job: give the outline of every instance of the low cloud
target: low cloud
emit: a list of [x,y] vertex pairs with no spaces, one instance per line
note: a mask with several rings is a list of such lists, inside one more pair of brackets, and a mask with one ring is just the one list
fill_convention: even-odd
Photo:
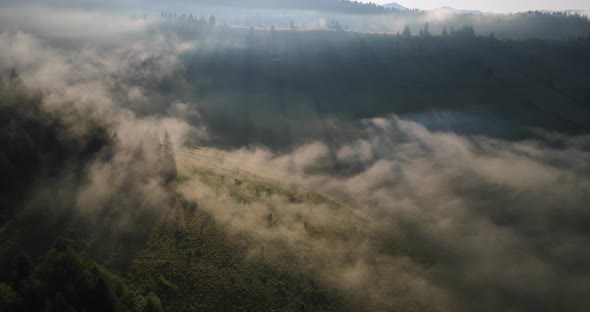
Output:
[[[392,117],[366,120],[364,125],[371,134],[368,138],[334,147],[318,142],[302,146],[289,153],[275,154],[264,148],[242,149],[225,153],[224,163],[238,163],[257,172],[285,178],[338,197],[349,203],[357,215],[363,215],[369,222],[370,236],[346,247],[331,243],[328,250],[334,253],[332,259],[346,259],[346,250],[354,254],[351,266],[334,262],[327,271],[330,281],[355,290],[368,289],[374,305],[397,301],[399,286],[407,284],[408,297],[425,305],[434,297],[441,310],[482,310],[531,309],[545,306],[577,308],[580,300],[561,293],[558,288],[573,290],[579,288],[571,282],[588,280],[580,263],[585,263],[590,250],[582,244],[563,242],[588,242],[588,237],[583,226],[590,216],[585,206],[590,192],[590,158],[587,153],[586,137],[567,137],[544,134],[546,140],[514,141],[431,131],[417,123]],[[214,215],[229,224],[263,237],[285,235],[280,231],[267,231],[262,220],[266,209],[250,203],[238,209],[228,202],[210,204]],[[342,222],[334,219],[338,214],[324,207],[325,215],[313,217],[319,227],[329,228]],[[299,230],[299,240],[310,242],[311,253],[321,259],[327,245],[315,241]],[[290,206],[306,212],[307,206],[275,202],[282,214],[295,214]],[[191,186],[184,190],[188,193],[206,186]],[[559,140],[561,148],[551,147]],[[337,173],[334,168],[338,168],[348,174]],[[345,170],[347,166],[353,166],[356,170]]]
[[[564,310],[587,311],[583,290],[590,288],[590,276],[587,271],[590,248],[587,226],[590,216],[587,207],[590,197],[590,137],[538,132],[528,140],[508,141],[485,133],[432,126],[425,118],[397,116],[353,121],[327,119],[313,111],[313,126],[294,125],[306,142],[297,137],[280,152],[273,146],[251,146],[223,151],[208,149],[222,165],[237,168],[209,184],[195,178],[181,160],[181,192],[212,214],[226,228],[249,243],[252,261],[268,261],[279,266],[289,263],[317,277],[325,284],[337,286],[370,310],[445,311]],[[86,215],[106,233],[113,228],[133,232],[139,212],[158,213],[169,206],[174,194],[158,175],[162,134],[167,132],[177,148],[187,143],[216,145],[212,127],[233,143],[248,137],[223,119],[204,118],[198,103],[176,98],[167,78],[186,70],[182,55],[203,44],[155,28],[152,21],[141,21],[126,17],[85,13],[69,10],[42,15],[37,7],[0,13],[0,68],[5,71],[15,66],[27,85],[43,93],[42,111],[57,117],[63,123],[62,140],[88,139],[98,126],[108,129],[108,137],[114,141],[111,149],[84,164],[80,187],[69,186],[70,173],[54,184],[74,191],[76,213]],[[270,182],[263,186],[235,180],[240,168]],[[58,188],[40,184],[31,201],[38,206]],[[321,200],[307,198],[312,189],[324,194]],[[39,21],[17,23],[29,15],[40,16]],[[267,127],[285,129],[279,121]],[[466,114],[460,112],[448,118],[463,118]],[[262,108],[256,118],[267,118]],[[53,33],[60,33],[63,40],[55,40]],[[169,90],[163,96],[158,88]]]

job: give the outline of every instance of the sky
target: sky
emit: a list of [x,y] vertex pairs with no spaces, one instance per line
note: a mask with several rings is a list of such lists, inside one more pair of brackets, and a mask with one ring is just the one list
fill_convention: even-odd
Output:
[[401,0],[397,1],[393,0],[376,0],[364,2],[373,2],[381,4],[396,2],[402,5],[410,8],[431,9],[447,6],[459,9],[468,9],[492,12],[510,12],[534,10],[555,10],[578,9],[590,10],[590,0],[562,0],[558,1],[554,0],[469,0]]

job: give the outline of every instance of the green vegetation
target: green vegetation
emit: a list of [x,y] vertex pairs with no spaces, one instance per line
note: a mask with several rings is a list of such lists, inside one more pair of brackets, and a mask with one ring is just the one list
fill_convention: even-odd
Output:
[[56,242],[55,247],[51,250],[36,263],[32,263],[30,259],[22,256],[17,259],[11,284],[0,284],[0,308],[4,311],[156,311],[151,309],[151,301],[158,300],[152,293],[147,299],[130,289],[124,281],[86,257],[79,253],[79,247],[72,241],[61,239]]
[[[153,98],[180,100],[199,113],[199,120],[187,119],[193,124],[204,122],[213,134],[210,144],[221,146],[264,145],[280,150],[326,137],[335,142],[346,140],[357,133],[354,127],[361,118],[385,117],[394,112],[399,115],[429,112],[433,109],[453,111],[478,111],[494,115],[515,124],[574,134],[584,133],[588,128],[585,122],[590,114],[587,102],[590,95],[587,87],[590,82],[590,36],[563,40],[501,40],[494,35],[478,36],[472,25],[449,30],[445,35],[434,34],[429,24],[421,25],[422,36],[413,35],[419,31],[407,27],[402,35],[366,34],[342,31],[270,31],[221,27],[206,30],[197,25],[178,23],[164,23],[163,27],[186,36],[186,40],[196,38],[215,42],[215,48],[197,48],[182,55],[185,67],[176,74],[156,84],[146,84],[145,88]],[[165,113],[169,106],[154,103],[140,108],[144,114]],[[513,133],[506,129],[505,138],[522,138],[522,133]],[[348,124],[347,132],[337,125],[337,121]]]
[[[5,195],[12,209],[2,209],[3,222],[0,231],[0,311],[302,311],[328,310],[333,311],[358,310],[336,289],[325,285],[312,274],[299,266],[300,260],[281,264],[261,260],[265,250],[252,259],[251,239],[229,231],[210,214],[174,191],[177,178],[176,154],[167,132],[159,148],[161,165],[138,176],[130,167],[128,179],[143,179],[159,175],[167,189],[174,193],[171,206],[161,202],[160,215],[140,210],[126,229],[107,227],[97,230],[90,215],[72,216],[76,199],[73,183],[81,183],[79,179],[61,186],[67,189],[61,197],[47,202],[45,207],[32,206],[22,197]],[[15,174],[13,189],[22,192],[45,179],[57,181],[76,166],[82,167],[94,162],[112,162],[120,143],[116,135],[109,136],[106,124],[87,135],[102,139],[97,141],[83,137],[79,141],[63,140],[60,130],[68,128],[57,118],[53,121],[41,108],[43,95],[32,91],[16,80],[18,75],[13,71],[10,85],[3,89],[5,96],[0,108],[11,113],[12,120],[5,125],[9,130],[2,132],[5,145],[17,148],[3,150],[3,172]],[[229,193],[236,203],[254,201],[262,190],[287,199],[293,203],[307,201],[317,204],[326,203],[335,209],[340,205],[316,193],[246,178],[240,176],[240,187]],[[212,186],[226,178],[215,171],[183,168],[179,183],[196,177]],[[103,212],[112,214],[111,209],[130,209],[123,205],[140,206],[140,202],[114,196]],[[143,167],[144,156],[135,151],[133,164]],[[40,168],[52,168],[52,175],[39,176]],[[38,157],[42,153],[59,155],[51,157]],[[313,230],[310,225],[310,235],[324,235]],[[227,176],[228,185],[238,183]],[[15,142],[29,142],[28,146]],[[29,165],[34,165],[28,174]]]
[[248,258],[252,242],[245,241],[227,231],[216,222],[212,216],[200,209],[196,209],[188,202],[179,201],[174,211],[153,234],[145,249],[137,255],[130,269],[129,279],[135,285],[140,285],[142,292],[154,292],[159,296],[165,311],[316,311],[321,310],[338,311],[357,310],[351,306],[344,304],[345,300],[337,290],[326,288],[314,277],[296,270],[296,266],[285,265],[280,268],[260,259],[264,255],[258,255],[253,259]]
[[248,245],[222,230],[210,215],[195,207],[193,203],[179,198],[176,206],[153,232],[144,249],[135,255],[129,269],[112,268],[121,272],[124,279],[115,275],[89,258],[85,244],[60,238],[49,252],[33,261],[29,257],[21,256],[14,260],[12,267],[14,275],[0,284],[0,310],[5,311],[214,311],[337,311],[358,310],[352,306],[344,304],[345,300],[339,290],[326,288],[313,277],[294,269],[281,269],[263,261],[248,259]]
[[[588,310],[584,292],[589,288],[588,212],[590,164],[588,141],[590,110],[590,21],[574,14],[532,12],[498,16],[459,15],[440,21],[429,21],[427,12],[387,10],[379,6],[351,1],[251,1],[261,7],[311,9],[335,13],[308,28],[286,15],[271,16],[272,24],[250,20],[251,26],[227,26],[222,16],[163,13],[158,17],[128,18],[108,13],[82,15],[83,9],[64,12],[66,23],[97,24],[100,31],[54,35],[51,26],[64,30],[72,26],[42,21],[26,24],[33,34],[0,32],[0,64],[8,75],[0,75],[0,312],[51,311],[81,312],[100,311],[499,311]],[[524,29],[541,24],[546,39],[507,40],[503,29],[481,35],[477,25],[493,19],[496,24],[511,18]],[[336,13],[364,13],[359,19],[391,23],[391,18],[412,16],[412,22],[395,21],[400,33],[355,32],[348,15]],[[241,1],[228,0],[224,4],[239,6]]]

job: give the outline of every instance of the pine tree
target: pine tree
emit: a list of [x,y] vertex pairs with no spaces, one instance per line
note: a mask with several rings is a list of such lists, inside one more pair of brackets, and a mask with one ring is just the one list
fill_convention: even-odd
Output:
[[112,145],[115,147],[117,147],[121,145],[121,139],[119,137],[117,132],[116,132],[112,135],[111,139]]
[[10,72],[9,79],[9,86],[12,88],[17,88],[24,87],[24,84],[18,73],[14,67],[13,67]]
[[403,30],[403,33],[402,33],[404,37],[410,37],[411,35],[411,30],[409,26],[410,25],[406,25]]
[[173,148],[173,144],[167,131],[166,133],[165,131],[163,141],[161,145],[161,154],[163,171],[164,177],[166,182],[170,182],[174,181],[177,177],[177,169],[175,153]]
[[143,309],[144,312],[159,312],[163,311],[161,304],[161,302],[157,295],[153,294],[155,293],[151,293],[146,296],[146,301],[145,305]]

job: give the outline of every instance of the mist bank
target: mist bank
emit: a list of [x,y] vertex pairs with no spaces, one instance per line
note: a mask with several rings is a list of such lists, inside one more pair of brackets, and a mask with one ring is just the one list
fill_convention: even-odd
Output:
[[[156,247],[188,248],[184,268],[215,268],[205,272],[238,272],[249,265],[262,263],[273,279],[256,281],[257,288],[239,289],[249,304],[266,289],[277,290],[278,307],[302,307],[286,301],[284,281],[297,281],[288,294],[305,293],[312,306],[330,306],[330,299],[344,297],[365,310],[440,311],[558,310],[588,311],[588,198],[590,192],[589,117],[590,39],[506,41],[490,35],[480,36],[469,25],[438,35],[422,26],[422,35],[361,33],[351,31],[272,27],[234,27],[224,24],[222,16],[204,19],[165,14],[147,18],[69,8],[44,12],[35,7],[12,11],[15,17],[0,20],[0,69],[5,73],[0,83],[0,170],[15,183],[3,186],[2,227],[2,281],[11,278],[10,260],[19,250],[40,255],[64,229],[83,237],[87,254],[105,263],[114,252],[121,252],[120,266],[126,269],[165,215],[179,216],[180,228],[167,223],[161,228],[169,240],[156,241]],[[224,181],[223,193],[184,171],[177,180],[173,167],[174,149],[182,146],[221,149],[244,167],[265,168],[290,181],[346,201],[341,211],[327,204],[301,200],[306,194],[258,194],[237,201],[229,195],[247,187],[234,176],[213,176]],[[245,262],[233,262],[227,254],[218,263],[205,256],[195,265],[187,237],[205,232],[211,230],[198,244],[208,256],[226,249],[225,240],[240,240]],[[169,294],[177,290],[163,275],[171,272],[183,278],[182,271],[171,271],[169,259],[155,259],[156,281],[134,277]],[[225,274],[216,286],[229,288],[237,282]],[[188,281],[180,292],[185,295],[193,289]],[[195,212],[184,220],[180,208]]]
[[[1,190],[3,201],[0,211],[3,228],[2,234],[7,244],[1,255],[3,279],[10,276],[11,259],[21,251],[38,256],[50,247],[57,236],[69,232],[87,238],[87,251],[98,259],[108,258],[114,248],[122,248],[130,252],[142,246],[141,242],[157,223],[162,213],[171,206],[171,199],[175,198],[162,148],[166,136],[169,144],[180,144],[189,133],[197,130],[177,119],[163,116],[139,118],[131,111],[124,108],[110,90],[119,73],[129,71],[120,66],[133,66],[133,52],[127,50],[107,56],[96,50],[67,50],[59,42],[52,46],[38,37],[22,33],[1,33],[0,61],[2,69],[0,111],[2,120],[0,168],[7,179]],[[132,87],[124,94],[133,100],[141,97]],[[120,261],[124,263],[131,260],[121,256]],[[168,59],[161,64],[170,64]]]
[[[587,231],[584,225],[589,215],[585,205],[588,195],[590,166],[588,136],[573,137],[543,134],[544,140],[536,139],[514,142],[482,136],[476,136],[430,131],[420,124],[393,116],[365,120],[362,125],[368,133],[367,137],[348,144],[320,141],[300,146],[288,153],[275,153],[263,147],[227,151],[225,158],[248,168],[261,168],[345,200],[360,215],[370,220],[368,230],[359,222],[350,224],[343,211],[332,218],[328,207],[315,207],[310,211],[306,204],[286,203],[272,216],[276,223],[271,229],[261,222],[266,210],[259,202],[245,204],[226,202],[220,205],[213,204],[216,197],[204,185],[188,184],[183,190],[187,195],[204,200],[204,208],[237,231],[247,230],[261,240],[286,240],[299,257],[304,256],[308,268],[330,262],[320,275],[361,298],[368,310],[394,306],[405,311],[493,311],[514,309],[525,311],[564,309],[581,312],[588,308],[582,292],[587,286]],[[347,240],[344,247],[332,242],[328,249],[319,241],[315,241],[308,227],[329,228],[334,219],[344,232],[353,237],[360,231],[369,231],[366,237]],[[300,214],[307,224],[298,227],[296,222],[287,222]]]
[[[78,74],[64,77],[85,88],[98,87],[85,95],[112,106],[112,102],[142,117],[160,115],[179,119],[197,129],[207,129],[208,135],[200,137],[217,146],[235,147],[260,144],[279,149],[286,149],[318,139],[333,141],[343,140],[361,133],[359,119],[385,116],[427,113],[431,111],[462,112],[477,118],[484,116],[506,122],[510,127],[495,127],[486,134],[519,140],[534,134],[533,128],[576,134],[586,133],[590,96],[587,86],[590,69],[586,55],[590,52],[587,38],[560,40],[502,40],[495,36],[478,36],[474,27],[466,26],[439,35],[422,27],[422,35],[413,35],[413,30],[398,35],[319,30],[284,29],[277,27],[235,27],[224,25],[216,15],[215,19],[169,13],[146,19],[104,13],[82,13],[68,10],[56,11],[62,23],[54,23],[55,18],[45,18],[40,11],[32,10],[41,16],[37,20],[14,22],[4,36],[9,44],[3,60],[5,71],[15,65],[25,80],[35,87],[61,89],[69,84],[49,75],[62,75],[63,67],[72,68],[67,59],[56,54],[67,55],[86,70]],[[60,60],[56,65],[46,61],[41,69],[32,70],[42,61],[54,57]],[[469,131],[481,134],[483,128],[471,127]],[[24,59],[27,54],[34,55],[34,61]],[[30,33],[12,32],[18,28]],[[104,22],[115,27],[103,28]]]
[[[446,10],[419,11],[415,10],[386,10],[379,6],[333,1],[322,2],[312,1],[308,3],[295,2],[299,5],[281,5],[275,1],[269,1],[265,4],[249,4],[242,1],[183,1],[179,0],[166,2],[129,0],[123,1],[71,1],[65,0],[43,1],[32,0],[15,3],[9,1],[0,2],[1,6],[11,10],[11,14],[4,14],[2,26],[19,25],[23,17],[35,15],[44,19],[63,14],[75,15],[89,14],[96,16],[103,12],[111,18],[132,17],[139,19],[156,19],[167,13],[179,19],[183,18],[208,19],[211,15],[215,16],[218,24],[240,27],[270,28],[272,26],[285,29],[296,28],[300,30],[333,29],[394,34],[403,32],[408,25],[414,35],[418,35],[427,22],[429,26],[428,32],[434,34],[442,34],[446,27],[447,32],[469,25],[475,29],[476,34],[486,36],[493,32],[498,38],[523,39],[559,39],[579,37],[586,37],[590,32],[588,13],[530,11],[505,14],[477,14],[463,13]],[[333,6],[343,6],[334,10]],[[54,19],[54,23],[59,23],[59,19]],[[110,27],[113,23],[104,23]]]

